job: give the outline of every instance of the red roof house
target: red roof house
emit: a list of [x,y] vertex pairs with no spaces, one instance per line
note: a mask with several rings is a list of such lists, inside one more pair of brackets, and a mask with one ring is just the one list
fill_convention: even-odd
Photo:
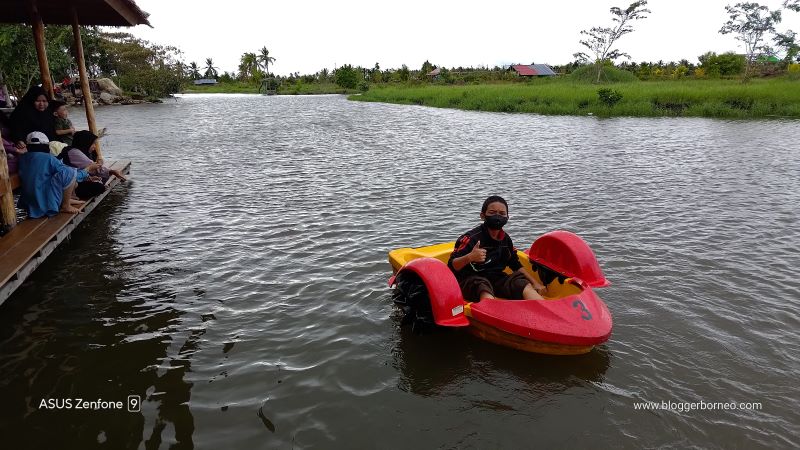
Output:
[[510,70],[515,70],[519,76],[527,77],[538,76],[555,76],[556,74],[550,67],[545,64],[533,64],[529,65],[514,65],[510,66]]

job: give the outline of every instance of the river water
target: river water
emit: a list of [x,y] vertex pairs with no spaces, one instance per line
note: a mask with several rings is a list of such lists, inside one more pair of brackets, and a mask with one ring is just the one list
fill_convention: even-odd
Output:
[[[5,448],[232,448],[438,448],[687,447],[800,448],[800,333],[798,268],[800,264],[800,158],[796,121],[731,121],[673,118],[651,119],[511,115],[351,102],[340,96],[283,97],[195,95],[159,104],[98,109],[98,121],[110,131],[103,144],[108,158],[133,160],[131,182],[115,191],[0,310],[0,428]],[[461,331],[417,335],[402,327],[390,301],[388,250],[449,241],[476,224],[482,199],[497,192],[510,202],[509,233],[521,249],[547,230],[568,229],[591,244],[611,285],[598,291],[614,317],[611,341],[582,357],[549,357],[494,346]],[[77,399],[127,401],[128,395],[141,395],[141,412],[47,408],[47,400]],[[643,412],[635,404],[649,402],[760,403],[760,408]],[[73,121],[81,125],[80,110],[73,109]]]

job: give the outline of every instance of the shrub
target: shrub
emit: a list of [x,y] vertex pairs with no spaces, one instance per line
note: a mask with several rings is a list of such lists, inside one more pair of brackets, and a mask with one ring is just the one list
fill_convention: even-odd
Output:
[[671,77],[674,79],[678,79],[682,78],[686,76],[688,72],[688,68],[687,67],[683,65],[678,65],[672,72]]
[[695,77],[699,79],[706,78],[707,74],[706,75],[706,70],[700,67],[700,68],[695,69],[694,74]]
[[612,107],[622,99],[622,95],[618,91],[607,88],[602,88],[597,91],[600,101],[608,107]]
[[653,98],[652,101],[652,108],[656,110],[660,110],[666,112],[676,115],[680,115],[691,106],[690,102],[679,99],[671,98],[664,99],[660,98]]
[[396,73],[399,80],[399,81],[404,82],[408,81],[410,76],[410,72],[408,68],[404,63],[399,70],[398,69]]
[[637,78],[641,80],[649,80],[651,77],[652,72],[652,68],[650,66],[643,63],[638,69],[636,73]]
[[335,80],[336,84],[343,88],[350,89],[355,89],[358,85],[358,72],[351,65],[347,64],[336,69],[335,74]]
[[712,51],[698,57],[702,68],[707,71],[708,75],[712,77],[719,76],[733,76],[741,74],[744,70],[746,62],[744,56],[729,52],[718,55]]
[[751,98],[741,98],[735,97],[737,98],[730,98],[722,102],[732,109],[747,110],[751,110],[755,101]]
[[788,75],[787,73],[787,78],[791,80],[800,80],[800,64],[790,64],[787,69]]

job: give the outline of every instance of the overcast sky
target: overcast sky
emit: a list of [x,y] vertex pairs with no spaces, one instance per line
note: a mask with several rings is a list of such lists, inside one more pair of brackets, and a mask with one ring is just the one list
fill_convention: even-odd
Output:
[[[573,60],[572,54],[582,49],[578,42],[581,29],[611,25],[610,6],[626,7],[631,0],[494,1],[445,1],[423,0],[384,1],[329,1],[305,0],[276,2],[239,0],[134,0],[149,15],[152,28],[141,26],[129,29],[133,34],[154,43],[174,45],[183,50],[186,63],[195,61],[202,67],[209,56],[221,71],[236,71],[242,53],[266,47],[275,58],[274,73],[286,75],[295,71],[304,74],[348,63],[372,68],[377,61],[383,69],[406,65],[417,70],[427,58],[436,65],[449,67],[525,63],[563,64]],[[648,18],[634,23],[635,31],[619,40],[618,48],[630,54],[634,61],[677,61],[684,58],[696,63],[696,57],[708,51],[744,51],[732,37],[720,35],[717,31],[727,19],[724,6],[736,2],[724,0],[650,0],[647,6],[652,12]],[[800,13],[784,10],[784,20],[778,28],[800,31]],[[776,8],[782,4],[782,0],[761,0],[761,4]]]

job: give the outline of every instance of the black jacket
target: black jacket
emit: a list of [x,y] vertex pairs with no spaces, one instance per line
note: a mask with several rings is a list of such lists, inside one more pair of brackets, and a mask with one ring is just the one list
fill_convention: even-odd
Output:
[[[513,272],[522,267],[510,236],[501,230],[501,237],[499,241],[492,238],[486,226],[481,224],[459,237],[448,261],[448,265],[459,280],[471,275],[484,274],[496,274],[501,272],[508,266]],[[453,259],[466,255],[472,251],[478,241],[482,248],[487,250],[485,263],[468,263],[461,271],[456,271],[452,265]]]

